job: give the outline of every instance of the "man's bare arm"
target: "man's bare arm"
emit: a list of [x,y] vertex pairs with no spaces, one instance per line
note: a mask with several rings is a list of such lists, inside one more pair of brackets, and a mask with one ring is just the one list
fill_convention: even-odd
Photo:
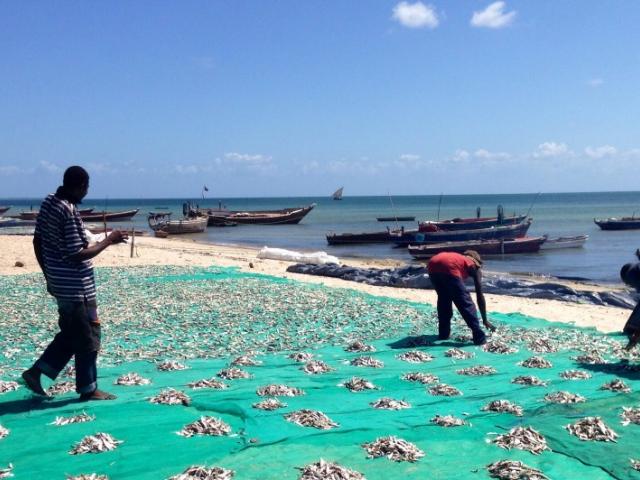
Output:
[[39,235],[34,235],[33,241],[34,253],[41,269],[46,276],[45,266],[42,254],[41,239]]
[[109,246],[113,244],[121,243],[127,241],[128,235],[117,230],[114,230],[102,241],[81,250],[75,254],[68,257],[68,261],[74,262],[78,262],[91,259],[97,256]]
[[478,307],[480,311],[484,326],[490,330],[494,332],[495,328],[488,320],[486,310],[486,303],[482,289],[482,273],[479,268],[475,270],[473,276],[474,282]]

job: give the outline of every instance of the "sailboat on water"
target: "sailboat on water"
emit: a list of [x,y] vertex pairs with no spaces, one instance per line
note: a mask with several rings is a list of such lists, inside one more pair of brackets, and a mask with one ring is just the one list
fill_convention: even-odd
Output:
[[345,187],[341,187],[333,193],[332,198],[334,200],[342,200],[343,192],[343,188]]

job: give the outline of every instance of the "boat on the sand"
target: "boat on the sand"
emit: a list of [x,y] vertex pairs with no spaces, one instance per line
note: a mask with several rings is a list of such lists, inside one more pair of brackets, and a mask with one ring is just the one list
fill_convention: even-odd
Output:
[[171,213],[153,213],[149,215],[148,220],[149,227],[155,232],[160,231],[166,232],[168,234],[184,234],[201,233],[206,230],[208,219],[206,216],[199,216],[191,218],[187,217],[177,220],[170,220]]
[[0,206],[0,215],[1,215],[8,211],[11,207],[12,206]]
[[421,245],[417,246],[411,245],[408,246],[408,251],[415,259],[427,259],[441,252],[453,252],[462,253],[467,250],[474,250],[483,255],[497,255],[512,254],[535,253],[539,251],[546,239],[545,237],[523,237],[525,238],[511,239],[477,240],[458,242],[447,242]]
[[549,238],[542,244],[541,249],[544,250],[558,249],[571,248],[578,248],[583,247],[585,243],[588,239],[588,235],[579,235],[577,236],[570,236]]

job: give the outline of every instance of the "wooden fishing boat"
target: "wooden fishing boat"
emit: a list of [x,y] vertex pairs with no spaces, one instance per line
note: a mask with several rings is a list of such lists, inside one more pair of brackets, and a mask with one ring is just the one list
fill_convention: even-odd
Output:
[[421,232],[405,234],[395,241],[396,245],[403,247],[410,245],[418,245],[430,243],[455,242],[478,240],[509,239],[520,238],[525,236],[532,222],[531,218],[514,225],[501,226],[479,229],[448,231]]
[[[96,225],[89,226],[85,225],[85,228],[91,233],[95,235],[105,233],[105,229],[103,227],[95,226]],[[134,232],[136,236],[144,236],[149,233],[142,230],[138,230],[124,229],[116,228],[116,230],[119,230],[130,235],[131,236]],[[111,226],[106,229],[107,234],[111,233],[114,230]]]
[[544,250],[558,249],[571,248],[578,248],[582,247],[588,239],[588,235],[577,235],[579,236],[557,237],[553,238],[549,238],[542,244],[541,249]]
[[402,239],[404,234],[417,233],[417,230],[409,230],[399,229],[391,230],[387,229],[386,231],[362,233],[343,233],[339,234],[335,233],[326,234],[326,240],[329,245],[343,245],[366,244],[394,243],[400,239]]
[[633,217],[623,217],[618,219],[614,217],[605,219],[594,219],[594,222],[603,230],[625,230],[640,229],[640,217],[631,216]]
[[523,237],[525,238],[511,239],[477,240],[458,242],[449,242],[420,245],[419,246],[409,245],[408,248],[409,253],[416,259],[427,259],[441,252],[453,252],[462,253],[467,250],[474,250],[483,255],[497,255],[512,254],[535,253],[539,251],[541,247],[545,242],[546,237]]
[[415,220],[415,216],[399,216],[397,217],[376,217],[377,221],[382,222],[387,222],[406,221],[413,221]]
[[18,216],[14,216],[11,218],[16,218],[22,220],[34,220],[36,219],[39,212],[34,210],[29,210],[31,211],[26,211],[20,212]]
[[315,207],[315,203],[305,207],[289,208],[278,210],[248,211],[232,211],[210,210],[206,211],[209,218],[214,217],[210,222],[219,222],[223,220],[234,223],[241,224],[276,225],[297,224]]
[[105,221],[124,220],[128,220],[135,216],[140,209],[134,209],[132,210],[123,211],[115,212],[108,212],[104,211],[96,212],[91,212],[84,214],[81,213],[81,216],[84,221]]
[[430,232],[443,230],[450,231],[478,229],[489,228],[495,226],[505,226],[518,224],[524,221],[528,217],[525,215],[512,215],[514,216],[501,217],[467,218],[456,218],[448,220],[436,221],[424,221],[419,223],[419,231],[424,232]]
[[36,220],[22,220],[18,218],[6,217],[4,218],[0,218],[0,228],[19,227],[32,227],[36,225]]
[[8,211],[11,207],[12,206],[0,206],[0,215],[1,215]]
[[204,232],[207,226],[208,217],[203,216],[199,216],[191,218],[186,217],[179,220],[170,220],[171,213],[163,213],[161,214],[150,214],[148,218],[149,227],[154,231],[163,231],[169,234],[185,234],[200,233]]

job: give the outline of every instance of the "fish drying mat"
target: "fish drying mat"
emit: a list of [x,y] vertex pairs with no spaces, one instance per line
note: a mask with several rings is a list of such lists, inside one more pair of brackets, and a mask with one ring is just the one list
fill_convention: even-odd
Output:
[[[5,300],[0,307],[0,443],[0,474],[6,469],[17,478],[42,479],[97,473],[112,479],[155,479],[176,476],[190,466],[220,467],[235,472],[234,479],[297,479],[304,475],[303,468],[322,459],[363,474],[367,479],[416,478],[489,478],[487,465],[504,460],[517,460],[551,478],[640,478],[629,459],[636,459],[640,428],[638,372],[620,362],[620,338],[517,315],[492,315],[500,330],[485,349],[455,338],[469,334],[465,326],[456,320],[452,340],[425,347],[391,348],[392,343],[408,335],[435,333],[434,311],[429,306],[243,273],[233,269],[154,268],[98,269],[99,299],[106,337],[99,373],[100,386],[119,395],[115,402],[77,403],[74,392],[64,393],[71,378],[61,374],[53,400],[39,400],[11,383],[55,333],[55,308],[43,290],[41,276],[0,277],[0,290]],[[367,457],[381,453],[415,462]],[[310,352],[313,358],[293,354],[301,352]],[[538,455],[517,447],[536,449]]]

